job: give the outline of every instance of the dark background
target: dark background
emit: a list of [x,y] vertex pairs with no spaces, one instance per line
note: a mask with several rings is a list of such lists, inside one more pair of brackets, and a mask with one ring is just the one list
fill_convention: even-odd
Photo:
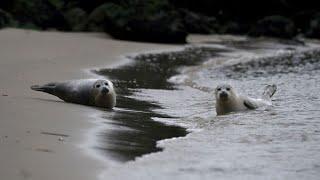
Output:
[[106,32],[116,38],[128,40],[158,42],[163,43],[184,43],[187,35],[190,33],[209,34],[243,34],[253,36],[268,36],[291,39],[301,36],[303,37],[320,38],[320,9],[317,1],[301,0],[223,0],[0,0],[0,28],[7,27],[15,27],[31,29],[49,30],[54,29],[64,31],[81,31]]

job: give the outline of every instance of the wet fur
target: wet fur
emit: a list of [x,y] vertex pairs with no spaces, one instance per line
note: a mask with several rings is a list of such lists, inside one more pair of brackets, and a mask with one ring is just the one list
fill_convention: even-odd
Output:
[[[116,103],[116,95],[114,90],[113,85],[110,81],[101,79],[86,79],[82,80],[77,80],[62,82],[54,82],[42,85],[35,85],[31,86],[32,90],[44,92],[55,96],[67,102],[93,106],[109,108],[113,108]],[[101,89],[104,85],[102,84],[107,82],[108,84],[107,88],[109,92],[106,94],[101,94]],[[100,84],[99,88],[96,87],[97,84]]]
[[[220,85],[216,88],[215,92],[216,100],[216,109],[217,115],[223,115],[231,112],[235,112],[249,110],[255,109],[266,105],[271,105],[271,98],[274,94],[276,91],[276,85],[270,85],[266,86],[261,98],[262,99],[254,99],[249,97],[243,96],[238,95],[234,88],[233,88],[229,85]],[[228,94],[228,98],[224,99],[225,98],[221,98],[221,93],[224,92]]]

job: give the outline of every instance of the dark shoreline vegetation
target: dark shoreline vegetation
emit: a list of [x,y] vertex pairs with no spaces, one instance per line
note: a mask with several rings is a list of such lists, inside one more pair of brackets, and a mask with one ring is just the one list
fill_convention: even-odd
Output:
[[4,0],[0,0],[0,28],[9,27],[14,27],[30,29],[47,30],[55,29],[65,31],[107,32],[116,39],[153,42],[166,43],[185,43],[188,33],[211,34],[238,34],[254,36],[269,36],[290,39],[302,36],[312,38],[320,38],[320,8],[316,1],[273,0],[267,1],[244,0],[242,1],[220,0],[111,0]]
[[122,66],[115,69],[104,69],[93,72],[105,76],[111,79],[117,88],[117,106],[119,109],[114,112],[106,115],[107,124],[115,125],[118,128],[112,128],[98,133],[98,137],[99,145],[95,147],[105,153],[107,156],[123,162],[129,161],[146,154],[163,150],[156,145],[159,140],[169,139],[175,137],[182,137],[187,135],[187,130],[182,127],[170,125],[155,121],[153,118],[167,119],[168,122],[173,118],[181,118],[179,117],[174,117],[164,114],[155,112],[154,110],[163,108],[156,102],[145,101],[139,98],[135,98],[135,93],[141,91],[141,89],[166,90],[173,90],[177,88],[175,84],[168,82],[168,78],[178,73],[178,68],[184,66],[189,66],[196,65],[206,60],[211,57],[219,56],[219,52],[223,52],[227,51],[213,48],[197,47],[190,47],[180,51],[146,54],[139,55],[132,57],[127,57],[134,60],[133,63]]

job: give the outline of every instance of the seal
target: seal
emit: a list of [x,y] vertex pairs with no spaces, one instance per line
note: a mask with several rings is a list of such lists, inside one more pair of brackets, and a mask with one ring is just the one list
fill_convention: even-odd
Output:
[[216,104],[216,111],[217,115],[223,115],[231,112],[235,112],[256,109],[263,106],[272,105],[271,98],[277,90],[277,86],[275,85],[267,85],[264,89],[264,91],[260,99],[256,99],[244,96],[238,95],[234,88],[231,86],[227,84],[221,84],[223,85],[218,85],[215,90]]
[[67,102],[85,105],[101,107],[106,108],[113,108],[116,104],[116,94],[112,82],[108,80],[104,79],[80,79],[78,80],[73,80],[62,82],[52,82],[47,84],[41,85],[35,85],[31,86],[32,90],[48,93],[57,97]]

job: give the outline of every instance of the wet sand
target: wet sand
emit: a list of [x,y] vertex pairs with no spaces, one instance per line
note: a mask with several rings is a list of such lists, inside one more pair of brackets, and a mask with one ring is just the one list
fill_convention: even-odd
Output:
[[127,62],[124,56],[134,53],[163,50],[173,48],[178,46],[140,43],[112,40],[106,35],[102,34],[43,32],[13,29],[2,29],[0,33],[0,124],[0,174],[3,179],[33,179],[38,180],[47,179],[66,179],[70,180],[93,179],[97,178],[101,171],[105,170],[112,162],[101,159],[92,152],[90,145],[90,132],[98,126],[97,122],[102,121],[99,115],[103,112],[96,108],[66,103],[53,96],[29,90],[30,85],[56,81],[84,78],[91,78],[96,76],[89,70],[100,68],[108,68],[117,66]]

